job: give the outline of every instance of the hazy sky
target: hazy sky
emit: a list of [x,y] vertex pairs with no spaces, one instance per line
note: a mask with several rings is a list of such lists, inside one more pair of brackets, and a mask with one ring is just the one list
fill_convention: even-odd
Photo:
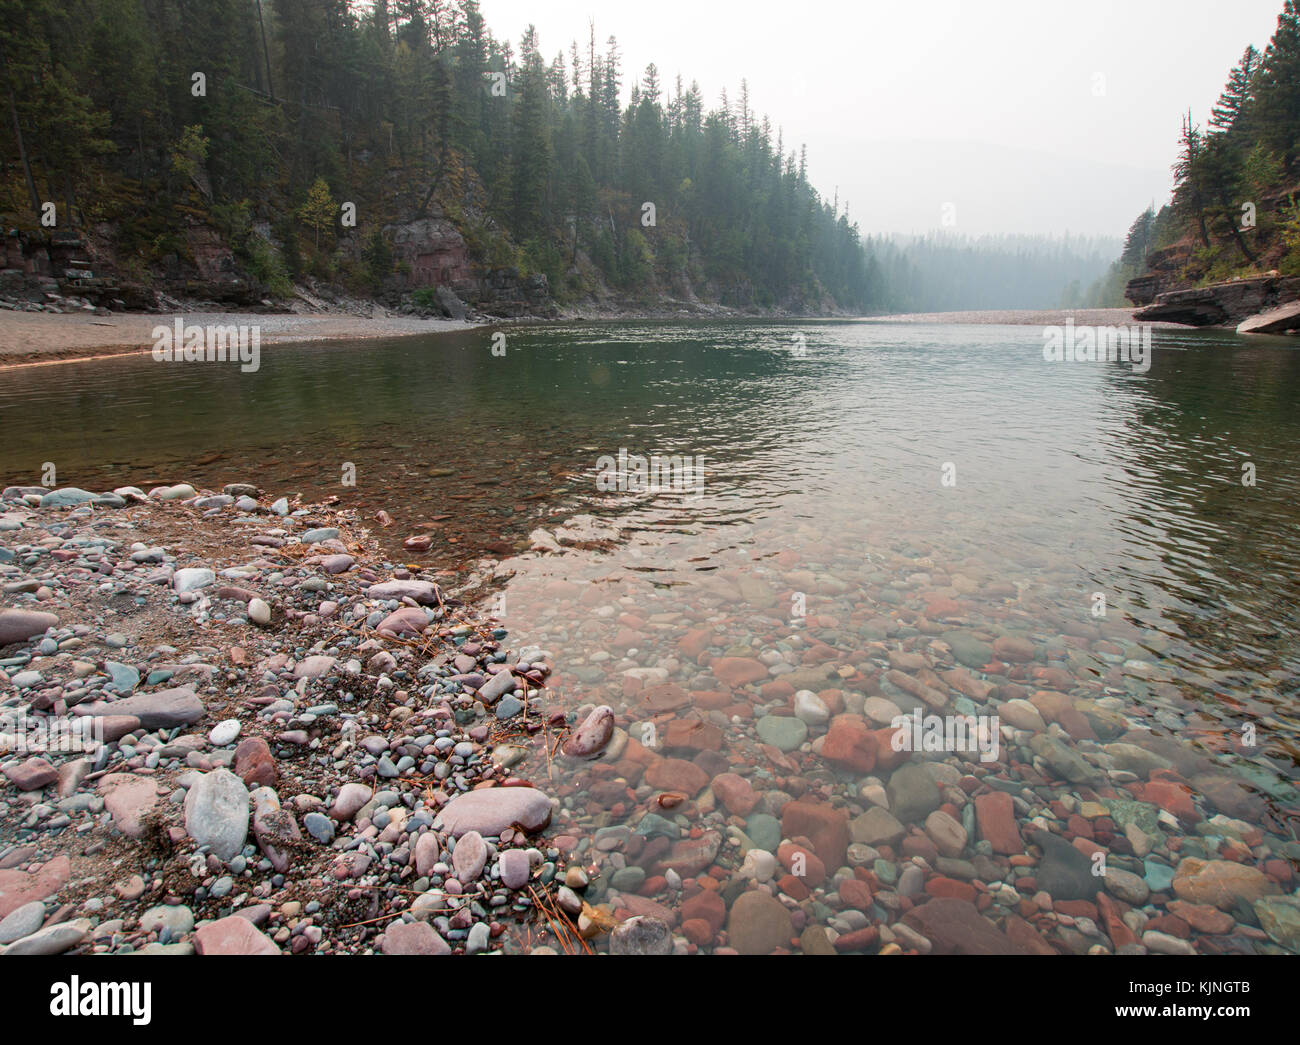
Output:
[[801,0],[611,2],[607,0],[480,0],[493,35],[516,42],[529,22],[536,25],[547,60],[575,39],[584,42],[594,16],[600,50],[611,33],[618,38],[627,86],[653,60],[669,89],[676,75],[698,80],[711,108],[725,86],[734,101],[741,78],[748,78],[752,106],[784,129],[787,149],[807,143],[812,180],[828,199],[837,188],[864,232],[918,232],[940,227],[946,203],[958,233],[1037,232],[1121,235],[1145,204],[1167,200],[1181,114],[1189,108],[1202,124],[1246,44],[1263,48],[1272,34],[1283,0]]

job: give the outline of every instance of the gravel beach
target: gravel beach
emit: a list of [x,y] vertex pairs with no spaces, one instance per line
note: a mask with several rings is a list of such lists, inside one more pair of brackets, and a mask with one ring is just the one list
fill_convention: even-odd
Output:
[[187,324],[222,326],[258,325],[263,346],[306,342],[388,338],[465,330],[484,325],[477,322],[387,315],[368,317],[343,314],[181,312],[162,314],[117,314],[103,317],[88,313],[51,314],[0,310],[0,367],[71,361],[150,352],[154,342],[152,331],[158,325],[170,326],[178,316]]

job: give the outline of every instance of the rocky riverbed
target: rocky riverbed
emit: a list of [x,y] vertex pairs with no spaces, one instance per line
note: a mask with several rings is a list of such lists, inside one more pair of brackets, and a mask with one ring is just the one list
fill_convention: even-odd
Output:
[[[559,743],[563,719],[549,716],[545,688],[551,667],[543,650],[505,651],[504,631],[476,617],[417,572],[382,560],[355,519],[324,506],[299,506],[236,483],[217,494],[182,484],[99,494],[78,490],[6,489],[0,513],[0,949],[5,953],[471,953],[555,942],[536,905],[553,906],[565,855],[539,833],[554,816],[550,797],[509,774],[525,743]],[[562,899],[579,919],[582,903],[570,892]]]
[[[503,630],[438,587],[438,573],[389,560],[354,514],[328,505],[300,505],[236,484],[218,493],[182,485],[103,492],[8,488],[0,522],[0,944],[9,953],[580,953],[1280,953],[1300,951],[1295,789],[1250,769],[1255,749],[1230,735],[1170,735],[1178,694],[1153,678],[1130,623],[1069,624],[1053,639],[1036,626],[993,627],[1026,593],[901,553],[814,570],[782,551],[760,570],[716,574],[684,612],[656,612],[607,584],[540,581],[559,621],[579,621],[586,656],[567,670],[538,646],[508,651]],[[899,741],[926,718],[988,722],[979,745]],[[589,520],[533,537],[539,561],[591,536]],[[820,608],[794,621],[785,612],[790,591],[806,593]],[[1151,682],[1154,700],[1144,707],[1122,696],[1130,678]]]

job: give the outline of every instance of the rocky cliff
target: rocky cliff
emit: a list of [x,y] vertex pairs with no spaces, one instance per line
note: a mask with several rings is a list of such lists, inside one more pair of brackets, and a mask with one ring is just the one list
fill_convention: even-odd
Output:
[[1290,332],[1300,325],[1291,306],[1300,300],[1300,277],[1282,277],[1276,273],[1186,289],[1154,290],[1160,285],[1161,275],[1155,271],[1130,282],[1125,294],[1136,304],[1146,304],[1133,315],[1136,320],[1148,322],[1170,322],[1199,327],[1238,327],[1242,332],[1271,333]]

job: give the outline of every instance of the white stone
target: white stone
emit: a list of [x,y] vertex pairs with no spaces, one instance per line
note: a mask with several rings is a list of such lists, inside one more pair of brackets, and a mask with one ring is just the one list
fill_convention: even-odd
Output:
[[210,732],[208,736],[209,741],[216,747],[224,747],[234,742],[239,736],[241,729],[241,723],[235,719],[227,719],[217,724]]
[[216,577],[214,571],[206,568],[184,568],[176,571],[172,579],[172,584],[175,591],[179,593],[185,593],[209,586],[215,582]]

